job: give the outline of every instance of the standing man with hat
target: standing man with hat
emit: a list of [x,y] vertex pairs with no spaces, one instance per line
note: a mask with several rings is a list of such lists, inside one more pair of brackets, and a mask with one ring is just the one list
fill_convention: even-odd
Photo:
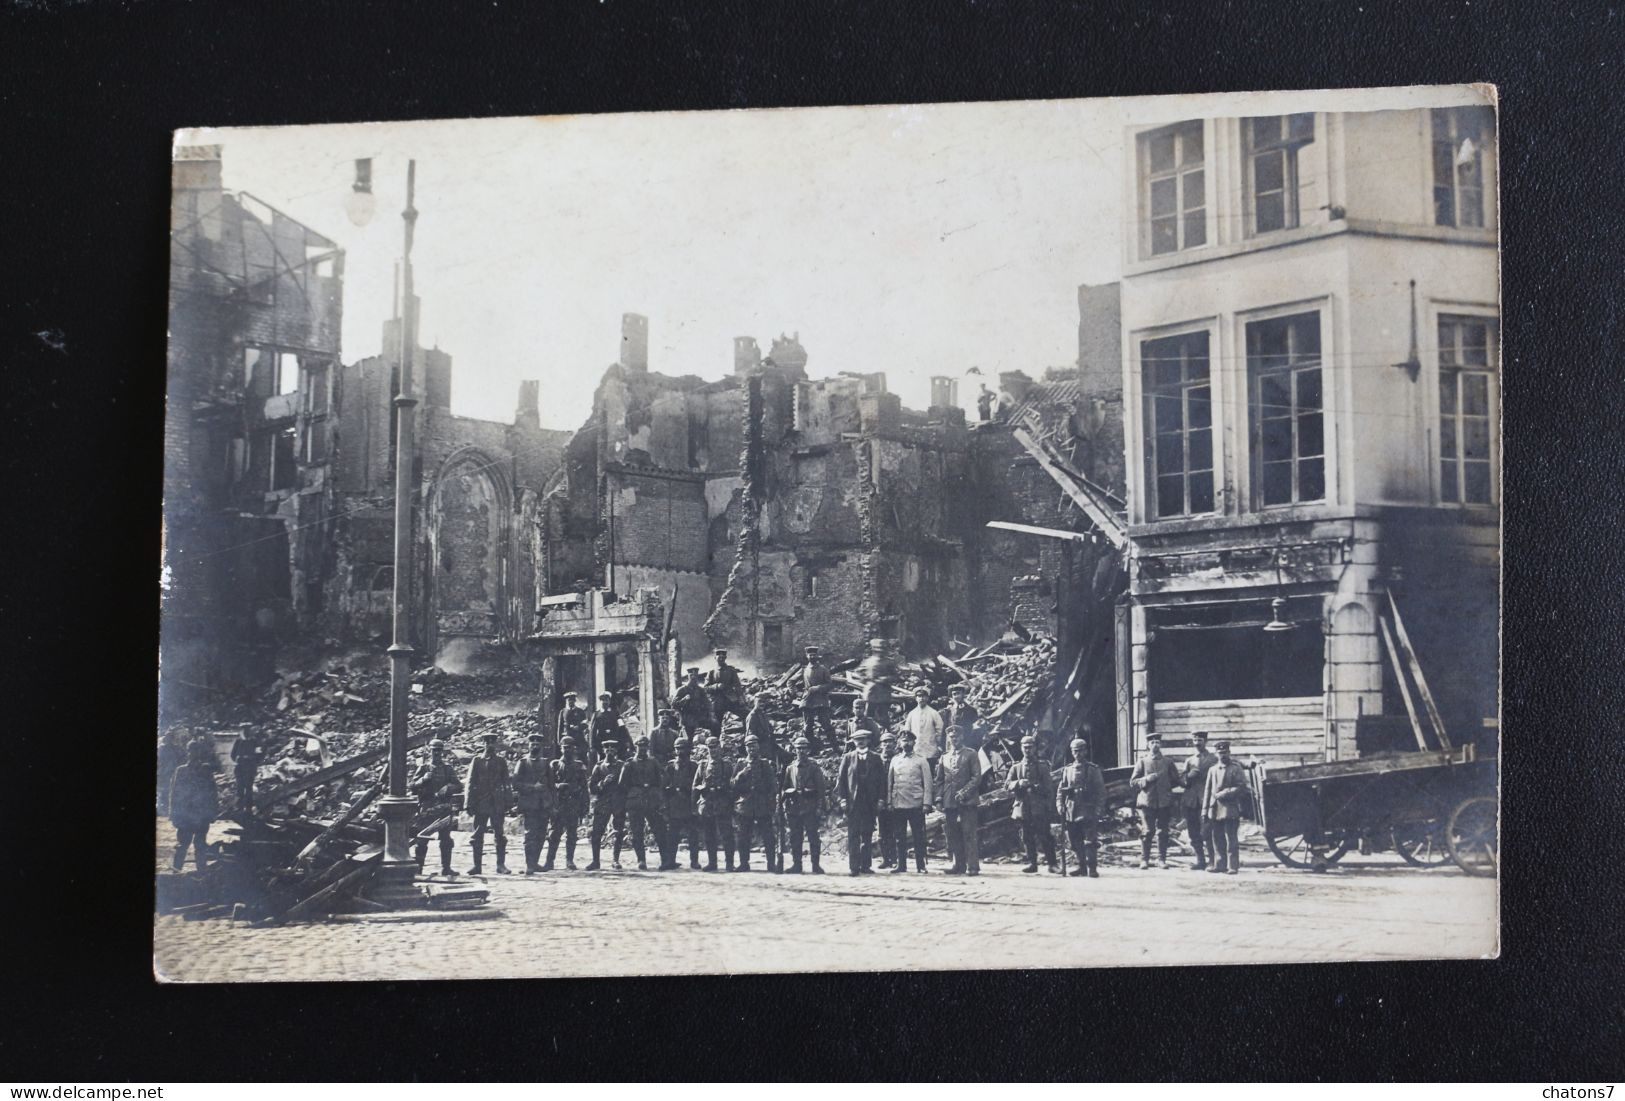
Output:
[[1054,805],[1054,784],[1048,764],[1040,759],[1036,739],[1030,734],[1021,739],[1022,759],[1013,764],[1006,778],[1006,786],[1014,795],[1012,817],[1020,821],[1028,861],[1022,872],[1036,873],[1038,869],[1038,852],[1042,847],[1048,869],[1052,873],[1058,872],[1053,836],[1049,828],[1049,816]]
[[1208,735],[1204,730],[1194,733],[1195,749],[1185,762],[1181,774],[1183,788],[1180,804],[1186,823],[1188,837],[1195,854],[1194,870],[1204,870],[1214,855],[1212,838],[1208,836],[1203,811],[1203,801],[1207,774],[1218,759],[1207,749]]
[[[564,705],[559,714],[557,724],[558,741],[562,744],[563,737],[573,737],[582,745],[587,745],[587,730],[590,716],[587,710],[578,704],[578,695],[574,690],[563,693]],[[596,752],[596,747],[591,751]]]
[[[898,753],[896,735],[888,730],[883,730],[880,735],[879,759],[884,771],[885,780],[882,785],[882,793],[877,809],[877,828],[881,859],[878,868],[885,870],[895,867],[896,848],[896,817],[891,807],[889,785],[890,765]],[[869,716],[865,707],[865,717],[871,724],[875,721]]]
[[795,757],[784,769],[782,788],[785,816],[788,821],[793,862],[788,872],[800,875],[803,871],[802,859],[804,839],[810,839],[811,870],[813,874],[824,874],[820,861],[821,841],[819,830],[819,816],[827,781],[818,764],[810,756],[810,739],[801,735],[794,741]]
[[922,685],[914,690],[915,707],[906,716],[907,730],[915,737],[918,754],[934,772],[943,750],[944,719],[941,713],[930,704],[930,689]]
[[896,664],[892,657],[890,643],[886,638],[870,639],[870,653],[858,667],[858,676],[863,682],[862,696],[868,714],[883,728],[889,727],[893,720],[893,685],[897,672]]
[[780,762],[780,753],[777,741],[777,732],[773,722],[766,710],[771,699],[771,693],[765,689],[755,694],[750,711],[746,718],[745,727],[746,734],[757,738],[761,755],[777,769]]
[[499,752],[501,735],[494,730],[482,734],[483,752],[470,763],[465,783],[465,812],[474,818],[474,830],[471,841],[473,862],[469,874],[482,875],[484,839],[488,831],[494,833],[496,854],[496,869],[499,874],[510,874],[505,862],[506,841],[505,817],[513,802],[513,791],[506,759]]
[[1238,832],[1249,792],[1246,769],[1231,757],[1231,744],[1227,739],[1216,743],[1217,760],[1207,773],[1203,801],[1203,812],[1212,830],[1215,854],[1214,863],[1208,868],[1210,872],[1236,874],[1240,867]]
[[887,780],[885,767],[878,756],[870,751],[870,732],[859,726],[852,731],[853,749],[843,757],[838,773],[836,788],[840,798],[845,801],[849,874],[855,876],[872,871],[872,842],[877,812],[883,799]]
[[748,735],[745,739],[745,756],[736,769],[731,784],[735,799],[736,822],[735,827],[738,861],[734,870],[745,873],[750,870],[749,858],[753,833],[759,833],[762,839],[766,870],[777,871],[776,844],[774,825],[778,787],[775,767],[762,756],[760,741],[757,737]]
[[448,876],[454,875],[451,861],[454,843],[451,832],[458,812],[456,801],[462,787],[454,768],[445,758],[447,743],[438,737],[429,742],[430,760],[420,767],[411,782],[411,789],[418,799],[420,807],[417,820],[420,825],[414,839],[414,859],[421,872],[425,863],[428,839],[424,834],[431,826],[438,839],[441,862],[441,874]]
[[1065,767],[1057,792],[1057,808],[1077,862],[1076,876],[1097,877],[1098,821],[1105,804],[1105,783],[1102,770],[1090,760],[1088,740],[1078,737],[1070,743],[1072,762]]
[[671,760],[676,740],[684,734],[676,711],[672,709],[658,709],[656,726],[650,733],[650,752],[652,757],[663,765]]
[[1156,835],[1161,868],[1166,869],[1171,819],[1176,802],[1175,789],[1178,783],[1178,773],[1173,761],[1163,755],[1160,736],[1152,734],[1147,737],[1148,753],[1137,761],[1130,778],[1131,786],[1137,790],[1136,805],[1143,826],[1141,869],[1149,869],[1153,831]]
[[678,689],[673,699],[675,708],[681,718],[683,727],[691,739],[695,738],[696,732],[709,726],[714,718],[711,700],[700,678],[701,674],[699,667],[688,667],[686,681]]
[[200,737],[189,744],[187,762],[177,767],[172,777],[168,803],[170,819],[178,838],[172,864],[175,871],[182,870],[189,846],[194,850],[196,869],[201,872],[207,864],[207,836],[210,825],[218,813],[218,797],[215,785],[211,755],[207,741]]
[[980,714],[977,708],[968,702],[968,687],[962,683],[951,685],[950,692],[951,701],[943,717],[946,725],[960,728],[964,747],[974,751],[982,747],[982,733],[979,729]]
[[803,696],[801,705],[804,723],[804,730],[809,737],[825,738],[832,734],[832,718],[830,696],[832,685],[830,668],[823,661],[820,647],[810,645],[805,648],[806,662],[802,676]]
[[578,756],[579,746],[574,737],[566,737],[560,743],[561,759],[550,763],[550,772],[557,798],[549,840],[547,859],[541,870],[552,872],[561,835],[566,839],[567,868],[572,871],[576,870],[574,859],[579,824],[588,807],[588,770]]
[[550,817],[557,812],[558,797],[549,763],[545,755],[545,734],[533,733],[528,736],[528,755],[517,764],[514,774],[517,808],[523,820],[524,832],[525,875],[532,875],[541,870],[541,852],[546,839]]
[[716,666],[706,677],[705,690],[711,702],[713,713],[713,729],[720,733],[723,728],[724,715],[733,714],[744,720],[746,713],[744,688],[738,669],[727,663],[727,650],[719,648],[714,651]]
[[940,758],[936,770],[936,787],[939,801],[944,811],[944,832],[951,859],[951,866],[945,870],[947,874],[979,875],[979,790],[981,775],[980,762],[977,753],[962,747],[959,728],[950,726],[946,733],[948,748]]
[[707,740],[707,756],[697,767],[693,784],[697,810],[703,824],[708,860],[704,871],[717,872],[717,852],[720,843],[725,855],[727,872],[734,871],[735,851],[732,823],[733,803],[731,783],[734,762],[725,758],[720,740],[714,735]]
[[694,782],[698,767],[690,755],[690,739],[679,733],[673,742],[674,758],[663,766],[663,791],[666,826],[666,841],[662,854],[662,870],[678,869],[678,846],[685,836],[689,845],[689,865],[691,869],[699,869],[699,841]]
[[594,767],[589,777],[588,786],[592,801],[592,824],[590,834],[592,858],[586,870],[593,871],[600,869],[601,847],[606,824],[613,824],[613,844],[612,863],[616,870],[620,868],[619,860],[625,836],[626,814],[625,792],[621,780],[625,763],[620,755],[620,742],[610,738],[603,744],[603,755]]
[[607,691],[598,694],[599,709],[592,715],[589,726],[589,749],[596,754],[600,745],[612,739],[624,745],[630,743],[630,736],[625,723],[615,710],[613,694]]
[[926,870],[926,846],[925,825],[926,809],[933,801],[932,772],[925,760],[914,752],[916,742],[914,734],[905,730],[901,736],[901,750],[888,764],[887,804],[892,814],[896,856],[892,874],[906,872],[909,834],[912,830],[916,872],[923,874]]
[[239,820],[252,815],[254,787],[263,753],[262,743],[252,724],[243,723],[239,737],[232,744],[230,754],[234,764],[235,798],[235,812]]
[[653,833],[661,869],[665,867],[666,832],[664,818],[664,770],[661,763],[650,756],[650,736],[640,734],[635,741],[634,758],[623,766],[621,783],[625,792],[626,812],[632,844],[639,870],[647,870],[646,855],[646,825]]

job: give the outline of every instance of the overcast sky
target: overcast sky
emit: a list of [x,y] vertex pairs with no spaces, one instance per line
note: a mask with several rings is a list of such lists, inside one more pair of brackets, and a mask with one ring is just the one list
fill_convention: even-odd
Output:
[[[346,251],[343,356],[347,363],[379,352],[400,250],[407,159],[417,160],[415,279],[423,303],[420,337],[454,356],[453,412],[510,421],[520,379],[543,379],[542,424],[572,430],[586,418],[601,371],[618,358],[621,313],[649,316],[651,370],[719,379],[731,372],[733,337],[754,335],[765,353],[779,333],[800,333],[812,376],[881,370],[907,406],[925,408],[930,375],[1068,365],[1077,359],[1077,285],[1114,281],[1121,267],[1123,133],[1127,124],[1205,115],[1356,106],[1376,106],[1368,92],[1246,99],[1240,96],[606,115],[196,130],[177,133],[177,144],[222,144],[226,188],[246,191],[338,241]],[[366,226],[353,226],[344,209],[359,157],[372,157],[377,210]],[[1401,106],[1407,90],[1385,92],[1383,106]],[[961,401],[970,405],[975,386],[961,384]]]

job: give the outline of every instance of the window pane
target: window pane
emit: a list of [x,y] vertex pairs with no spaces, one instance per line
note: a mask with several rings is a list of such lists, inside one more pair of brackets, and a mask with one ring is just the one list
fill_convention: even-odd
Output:
[[1262,492],[1264,505],[1271,505],[1291,503],[1291,482],[1292,462],[1265,463],[1263,467]]
[[1186,378],[1190,381],[1202,381],[1208,378],[1209,370],[1207,333],[1204,333],[1185,339],[1184,346],[1188,359],[1186,366]]
[[1150,212],[1153,219],[1173,214],[1177,208],[1177,183],[1174,177],[1152,180],[1150,191]]
[[1184,247],[1189,248],[1205,244],[1205,211],[1198,210],[1185,213],[1184,217],[1185,223],[1185,236]]
[[1459,225],[1469,227],[1480,227],[1484,226],[1482,195],[1482,189],[1478,187],[1465,187],[1459,188]]
[[1197,121],[1185,125],[1181,130],[1181,164],[1185,166],[1200,165],[1204,159],[1204,136],[1201,122]]
[[1441,463],[1441,498],[1446,501],[1454,502],[1460,500],[1457,477],[1457,462],[1451,458],[1444,458]]
[[283,395],[295,392],[299,389],[299,366],[297,354],[292,353],[281,353],[278,357],[277,395]]
[[1264,418],[1287,416],[1291,410],[1287,378],[1284,374],[1277,373],[1263,376],[1259,380],[1259,397],[1261,413]]
[[1301,460],[1298,467],[1299,481],[1299,500],[1304,502],[1322,500],[1325,496],[1324,460],[1319,458]]
[[1178,386],[1181,380],[1181,366],[1178,358],[1162,355],[1146,359],[1151,386],[1155,391],[1165,392]]
[[1191,432],[1188,438],[1189,455],[1188,460],[1188,469],[1194,471],[1211,470],[1212,466],[1211,439],[1211,433],[1207,431]]
[[1456,401],[1459,372],[1453,371],[1441,371],[1440,380],[1440,403],[1441,413],[1448,415],[1456,413]]
[[1255,228],[1257,232],[1264,233],[1285,228],[1285,209],[1283,193],[1278,191],[1271,194],[1258,194],[1255,203]]
[[1488,414],[1488,375],[1480,372],[1465,373],[1461,374],[1462,388],[1462,409],[1465,414],[1482,416]]
[[1265,462],[1286,461],[1292,459],[1292,422],[1289,416],[1262,420],[1260,441],[1262,458]]
[[1189,389],[1188,408],[1189,427],[1193,429],[1201,429],[1208,428],[1211,424],[1211,404],[1209,398],[1210,391],[1206,387]]
[[1299,410],[1319,410],[1322,406],[1320,370],[1300,370],[1296,375],[1297,393],[1297,406]]
[[1467,322],[1459,326],[1461,346],[1461,360],[1464,364],[1478,366],[1488,366],[1488,328],[1487,324]]
[[1440,447],[1442,455],[1452,458],[1458,457],[1457,424],[1455,417],[1451,416],[1441,419],[1440,430]]
[[1295,357],[1300,361],[1309,361],[1318,360],[1320,353],[1320,326],[1318,313],[1297,315],[1290,319],[1292,346]]
[[1159,435],[1156,440],[1156,471],[1159,476],[1178,473],[1185,469],[1183,451],[1182,437],[1176,433],[1171,435]]
[[1252,121],[1252,139],[1254,148],[1263,148],[1279,141],[1281,136],[1281,126],[1282,120],[1280,116],[1255,117]]
[[1454,366],[1458,364],[1457,351],[1457,346],[1459,338],[1458,327],[1455,323],[1447,321],[1441,321],[1439,325],[1439,359],[1441,366]]
[[1184,510],[1183,492],[1185,479],[1179,475],[1157,478],[1157,514],[1162,517],[1180,515]]
[[1285,365],[1288,348],[1287,327],[1279,321],[1268,321],[1249,324],[1248,329],[1250,353],[1263,361],[1257,365],[1263,368]]
[[1154,398],[1154,428],[1157,433],[1178,432],[1183,426],[1182,408],[1180,396],[1176,393],[1169,395],[1159,395]]
[[1177,217],[1169,217],[1163,219],[1153,220],[1151,227],[1152,232],[1151,249],[1153,255],[1176,251],[1178,247],[1177,232]]
[[1463,500],[1468,503],[1481,504],[1490,504],[1490,470],[1488,462],[1466,462],[1461,465],[1464,483]]
[[1453,188],[1446,186],[1436,186],[1434,190],[1435,224],[1443,226],[1455,226],[1455,221]]
[[1298,456],[1316,456],[1324,454],[1323,423],[1321,413],[1301,414],[1298,419]]
[[1191,211],[1205,207],[1205,173],[1201,170],[1185,172],[1181,178],[1182,198],[1182,206],[1187,211]]
[[1284,185],[1284,154],[1278,150],[1259,155],[1254,158],[1254,181],[1256,193],[1280,192]]
[[1151,172],[1158,173],[1171,170],[1174,166],[1174,155],[1175,137],[1171,129],[1153,134],[1147,139],[1149,167]]
[[1490,432],[1488,419],[1472,418],[1463,421],[1463,441],[1462,458],[1467,459],[1487,460],[1490,455]]
[[1197,514],[1212,512],[1214,507],[1213,476],[1211,472],[1193,473],[1190,477],[1190,513]]

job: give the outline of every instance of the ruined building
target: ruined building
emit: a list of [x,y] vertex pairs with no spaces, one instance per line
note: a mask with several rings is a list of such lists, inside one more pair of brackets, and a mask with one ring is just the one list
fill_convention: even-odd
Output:
[[279,644],[314,626],[326,605],[331,566],[332,470],[337,434],[334,414],[340,347],[344,255],[331,240],[247,194],[224,192],[219,146],[177,148],[174,161],[164,492],[165,580],[162,625],[162,699],[168,705],[216,685],[258,681],[270,676]]

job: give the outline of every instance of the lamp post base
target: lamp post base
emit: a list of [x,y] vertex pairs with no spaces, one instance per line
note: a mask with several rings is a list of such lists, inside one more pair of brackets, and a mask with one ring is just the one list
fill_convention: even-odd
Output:
[[426,894],[415,882],[418,870],[411,851],[411,828],[417,814],[417,800],[411,796],[386,796],[379,800],[379,814],[385,826],[384,858],[367,896],[374,901],[394,909],[422,908],[425,904]]

